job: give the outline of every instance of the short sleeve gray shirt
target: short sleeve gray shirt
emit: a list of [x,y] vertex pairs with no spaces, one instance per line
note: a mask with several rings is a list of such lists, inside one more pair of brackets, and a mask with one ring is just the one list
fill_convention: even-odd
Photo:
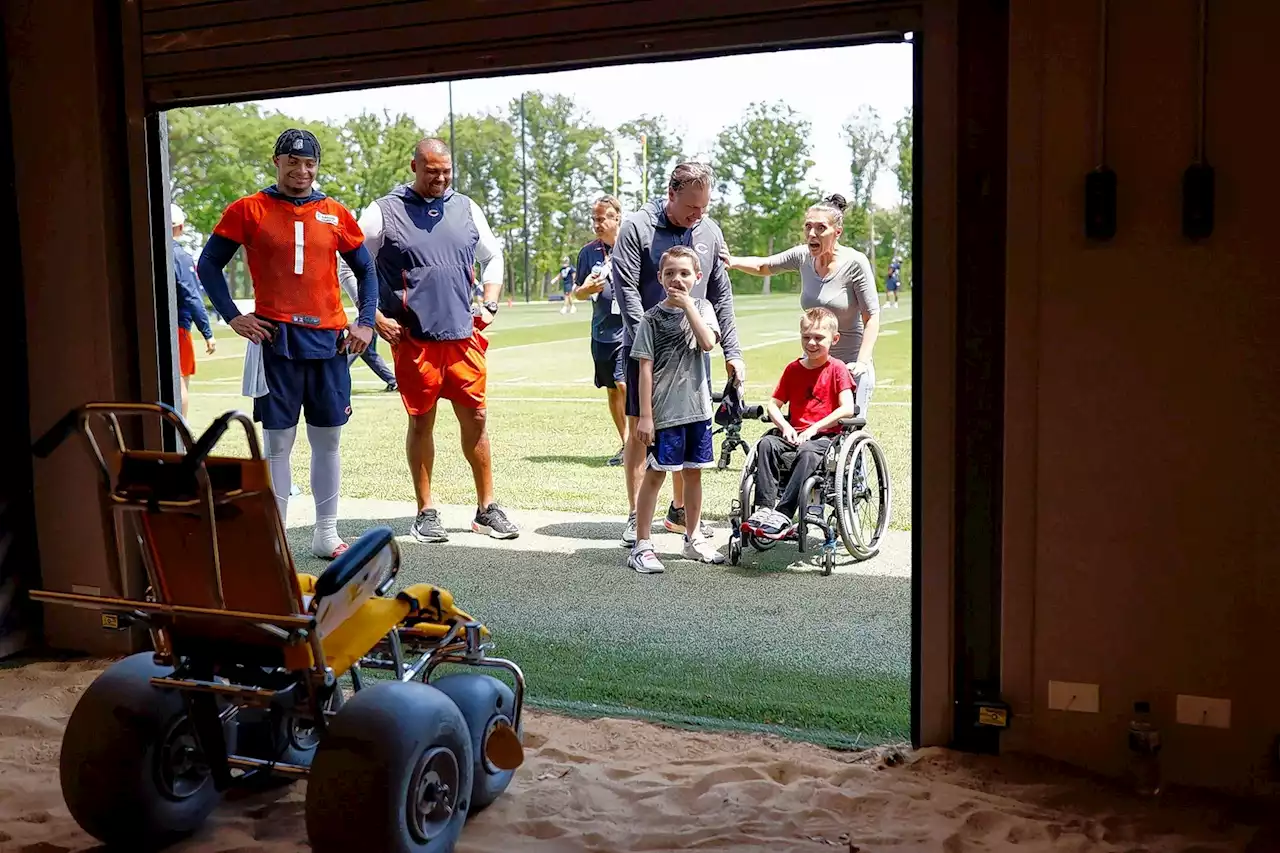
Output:
[[[708,420],[712,417],[711,387],[707,356],[699,346],[684,310],[667,307],[660,303],[647,311],[639,323],[631,350],[631,358],[653,361],[653,407],[654,429],[662,429]],[[702,299],[694,299],[700,317],[718,338],[721,331],[710,303]]]
[[831,348],[831,356],[846,362],[856,362],[864,335],[863,313],[874,316],[880,312],[879,300],[870,263],[866,255],[846,246],[841,246],[826,276],[818,276],[813,256],[804,244],[765,259],[772,272],[799,270],[801,277],[801,308],[825,307],[836,313],[841,339]]

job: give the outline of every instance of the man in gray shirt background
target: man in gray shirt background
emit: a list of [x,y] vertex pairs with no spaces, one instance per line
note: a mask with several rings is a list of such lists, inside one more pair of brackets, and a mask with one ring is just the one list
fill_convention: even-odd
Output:
[[[653,200],[624,220],[613,253],[614,294],[623,318],[622,358],[627,377],[626,414],[630,428],[623,461],[631,513],[621,542],[629,547],[635,544],[635,500],[647,450],[637,435],[636,422],[639,416],[638,366],[629,354],[642,315],[666,297],[658,278],[659,264],[664,253],[675,245],[691,248],[698,256],[703,273],[692,296],[710,302],[720,329],[720,345],[725,355],[727,372],[740,384],[745,382],[746,370],[736,332],[731,284],[720,254],[724,241],[720,227],[704,213],[709,205],[713,176],[710,166],[693,162],[677,164],[670,178],[666,198]],[[673,500],[663,523],[667,530],[684,533],[683,484],[678,473],[673,475]],[[700,533],[710,535],[705,525]]]

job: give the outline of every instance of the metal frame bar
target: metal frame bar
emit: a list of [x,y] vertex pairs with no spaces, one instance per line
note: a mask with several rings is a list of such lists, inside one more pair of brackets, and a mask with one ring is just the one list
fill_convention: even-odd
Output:
[[142,602],[130,599],[48,591],[31,591],[31,598],[47,603],[62,604],[93,610],[118,610],[124,612],[139,611],[143,613],[252,623],[259,623],[284,628],[293,628],[311,631],[314,637],[315,620],[311,615],[279,615],[203,608],[157,602]]

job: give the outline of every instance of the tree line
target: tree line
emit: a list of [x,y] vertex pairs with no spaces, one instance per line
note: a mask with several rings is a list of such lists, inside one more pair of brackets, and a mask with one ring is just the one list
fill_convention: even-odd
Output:
[[[804,210],[826,192],[806,181],[812,165],[811,124],[782,102],[752,104],[735,124],[721,130],[709,155],[696,158],[664,116],[642,115],[613,129],[598,125],[570,97],[530,91],[503,110],[453,116],[454,187],[479,202],[505,250],[509,294],[540,299],[556,287],[552,279],[565,256],[575,259],[578,248],[591,239],[588,205],[601,194],[616,190],[627,212],[662,194],[672,167],[683,159],[710,160],[719,181],[710,213],[721,225],[735,255],[765,255],[799,243]],[[289,127],[307,127],[322,143],[319,186],[356,214],[397,185],[411,180],[407,164],[416,141],[430,134],[449,141],[452,130],[447,116],[437,128],[423,128],[407,115],[365,113],[335,125],[307,122],[251,104],[178,109],[168,112],[171,194],[186,214],[190,230],[207,236],[231,201],[275,182],[270,153],[278,133]],[[895,254],[910,266],[912,123],[911,110],[889,125],[865,104],[843,126],[853,190],[846,213],[844,242],[873,256],[881,288],[888,263]],[[734,273],[734,290],[791,289],[799,284],[791,274],[772,282]],[[889,178],[898,184],[898,203],[886,209],[871,205],[877,181]],[[251,289],[243,259],[237,258],[227,272],[235,296],[247,296]],[[529,265],[525,269],[526,210]]]

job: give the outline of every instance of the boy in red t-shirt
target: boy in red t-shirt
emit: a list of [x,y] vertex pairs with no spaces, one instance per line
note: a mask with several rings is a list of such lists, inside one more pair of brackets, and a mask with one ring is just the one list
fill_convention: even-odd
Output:
[[[768,405],[769,418],[782,434],[765,435],[757,445],[756,456],[755,510],[748,522],[776,536],[789,527],[803,497],[800,492],[805,481],[819,469],[832,442],[840,431],[839,420],[855,415],[854,384],[846,363],[830,357],[830,349],[839,338],[837,316],[828,309],[819,307],[805,310],[800,323],[801,339],[805,355],[787,365]],[[781,467],[790,461],[791,474],[780,500],[778,495]],[[781,414],[784,403],[788,408],[788,417]]]

